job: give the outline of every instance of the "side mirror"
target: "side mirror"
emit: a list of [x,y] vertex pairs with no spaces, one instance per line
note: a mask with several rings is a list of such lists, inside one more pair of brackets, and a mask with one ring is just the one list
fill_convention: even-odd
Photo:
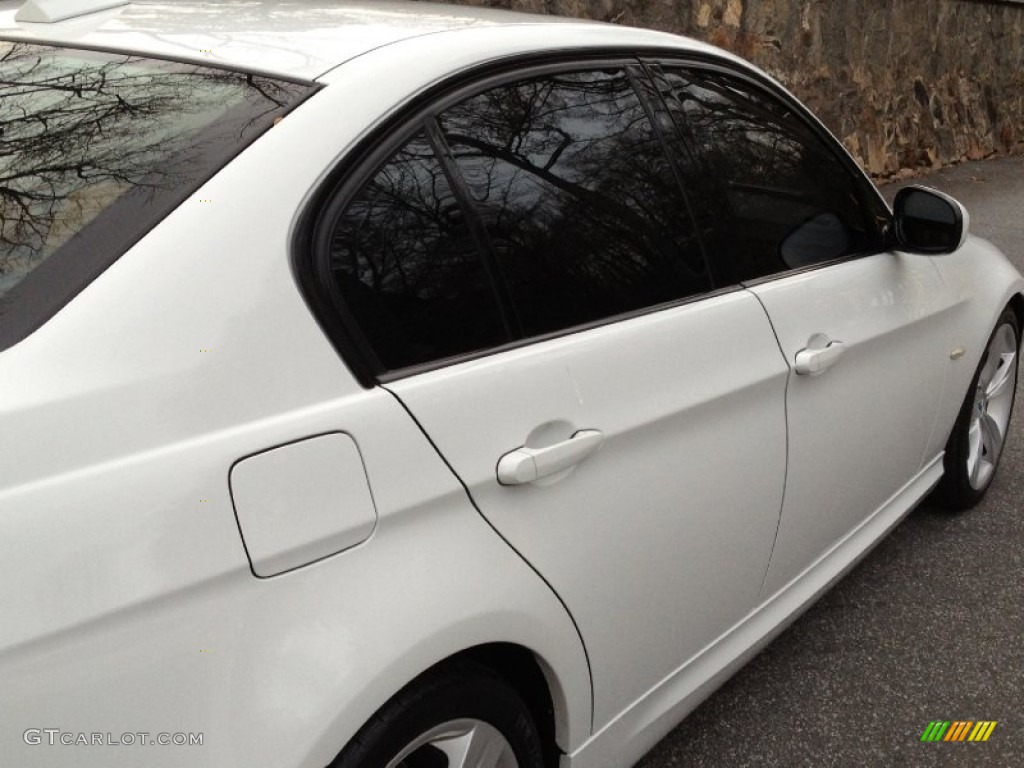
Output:
[[894,233],[898,247],[909,252],[928,254],[938,254],[951,253],[962,246],[968,234],[969,216],[965,208],[955,199],[936,190],[918,186],[911,186],[898,191],[894,203]]

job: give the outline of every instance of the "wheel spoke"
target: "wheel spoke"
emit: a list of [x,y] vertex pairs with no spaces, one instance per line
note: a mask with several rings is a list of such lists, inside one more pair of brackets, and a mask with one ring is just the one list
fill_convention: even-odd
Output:
[[1000,365],[995,371],[992,379],[986,387],[986,395],[990,400],[999,398],[1009,393],[1016,380],[1015,372],[1016,372],[1015,353],[1007,353],[1000,356]]
[[999,455],[1000,455],[1004,437],[1002,433],[1001,426],[988,412],[980,420],[980,427],[982,444],[984,449],[983,456],[988,462],[994,465],[998,460]]
[[458,746],[449,753],[449,768],[503,768],[509,764],[507,760],[510,750],[504,737],[494,728],[487,723],[476,721],[470,731],[458,740]]
[[974,419],[971,423],[968,434],[968,458],[967,460],[969,479],[971,486],[977,488],[981,465],[982,441],[980,419]]
[[990,354],[1003,356],[1017,352],[1017,340],[1016,333],[1010,325],[1004,323],[995,335],[990,346]]
[[[459,719],[440,724],[423,733],[409,744],[388,764],[387,768],[410,768],[414,766],[436,765],[439,758],[447,768],[519,768],[516,756],[505,736],[495,727],[484,721],[475,719]],[[436,756],[427,760],[429,752]]]
[[987,390],[994,376],[1000,357],[991,347],[986,351],[984,362],[978,376],[978,388],[983,391]]

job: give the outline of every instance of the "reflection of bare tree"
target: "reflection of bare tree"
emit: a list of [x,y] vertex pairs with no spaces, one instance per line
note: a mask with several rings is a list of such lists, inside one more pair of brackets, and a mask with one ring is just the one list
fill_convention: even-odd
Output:
[[[853,179],[834,154],[810,128],[783,103],[764,96],[729,76],[705,72],[696,77],[686,71],[667,68],[663,73],[666,101],[674,112],[687,142],[680,156],[691,159],[687,175],[695,181],[694,210],[702,236],[712,252],[724,255],[718,259],[718,268],[729,282],[755,278],[790,268],[783,244],[809,223],[816,222],[814,244],[805,248],[800,260],[805,264],[832,259],[870,247],[866,212]],[[826,229],[819,225],[826,220],[831,224]]]
[[[447,111],[440,121],[456,166],[473,202],[473,211],[463,212],[426,137],[419,137],[394,156],[352,202],[332,235],[331,263],[344,299],[387,366],[416,362],[500,342],[510,333],[540,334],[702,291],[709,285],[700,248],[692,235],[679,189],[654,129],[625,71],[550,75],[487,91]],[[509,297],[509,327],[503,329],[494,313],[501,298]],[[486,232],[483,239],[473,237],[468,217],[478,219]],[[481,257],[481,248],[493,250],[497,265]]]
[[[66,50],[30,44],[0,43],[0,294],[128,191],[177,189],[190,182],[201,169],[201,153],[214,143],[236,142],[254,130],[267,114],[294,99],[294,86],[223,71],[115,55]],[[224,124],[222,131],[210,130],[219,118],[240,105],[249,106],[244,120]]]
[[707,287],[700,250],[692,237],[676,183],[654,130],[624,71],[576,73],[544,77],[489,91],[459,106],[443,116],[445,132],[459,167],[479,204],[513,290],[529,302],[540,326],[560,327],[694,293]]
[[508,333],[494,299],[494,284],[485,267],[448,180],[426,137],[421,134],[411,141],[384,166],[348,208],[331,238],[331,268],[350,311],[357,317],[383,363],[391,369],[507,341]]
[[669,73],[668,77],[673,86],[672,97],[680,106],[686,118],[685,127],[695,150],[730,179],[744,178],[749,184],[792,184],[794,193],[806,193],[808,179],[813,179],[828,161],[827,155],[808,142],[810,135],[799,120],[779,105],[761,101],[751,94],[738,91],[725,79],[711,75],[703,76],[699,82],[690,81],[676,73]]
[[461,227],[459,209],[441,168],[425,138],[421,137],[408,144],[380,171],[364,194],[349,207],[344,226],[333,234],[337,245],[336,258],[345,258],[347,268],[375,292],[386,291],[428,298],[450,290],[443,273],[465,248],[453,252],[453,244]]

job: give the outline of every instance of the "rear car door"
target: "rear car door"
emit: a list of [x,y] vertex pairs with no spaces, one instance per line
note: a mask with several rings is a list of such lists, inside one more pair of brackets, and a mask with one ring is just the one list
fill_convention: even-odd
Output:
[[369,374],[399,398],[464,484],[484,518],[550,583],[574,618],[587,648],[595,689],[595,723],[598,728],[727,630],[756,605],[776,531],[785,476],[785,364],[759,300],[743,289],[716,290],[658,131],[633,85],[640,73],[626,61],[538,67],[498,75],[444,98],[413,119],[339,195],[319,234],[321,261]]
[[789,463],[780,529],[765,587],[766,597],[782,587],[895,495],[922,470],[934,425],[951,348],[950,297],[930,257],[885,251],[882,229],[889,214],[868,182],[799,108],[748,79],[719,70],[663,64],[655,73],[665,99],[683,134],[681,161],[690,171],[691,199],[714,266],[748,288],[764,305],[792,371],[787,392]]

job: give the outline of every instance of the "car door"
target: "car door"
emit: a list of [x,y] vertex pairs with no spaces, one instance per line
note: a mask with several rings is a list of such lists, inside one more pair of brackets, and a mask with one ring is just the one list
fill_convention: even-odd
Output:
[[783,513],[764,594],[772,595],[882,506],[920,472],[935,421],[951,349],[950,297],[930,257],[885,251],[881,227],[889,216],[872,188],[800,109],[749,80],[718,70],[664,64],[656,72],[666,103],[683,132],[684,161],[697,188],[697,217],[716,266],[747,287],[765,307],[791,371],[787,392],[789,459]]
[[378,378],[404,404],[464,484],[483,517],[548,582],[570,611],[585,643],[593,674],[596,727],[600,727],[741,619],[756,604],[778,523],[785,468],[784,390],[788,371],[764,311],[755,296],[738,288],[716,291],[655,127],[635,91],[627,64],[610,62],[579,67],[547,67],[497,76],[450,97],[415,120],[387,160],[367,173],[361,187],[343,199],[323,241],[330,274]]

